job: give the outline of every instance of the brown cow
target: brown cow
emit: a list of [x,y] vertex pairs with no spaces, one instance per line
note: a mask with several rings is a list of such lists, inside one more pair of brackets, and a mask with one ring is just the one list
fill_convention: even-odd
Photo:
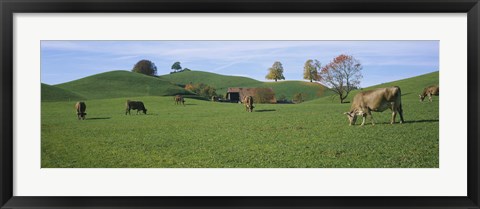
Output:
[[78,102],[75,104],[75,108],[77,112],[77,116],[79,120],[81,120],[79,119],[85,120],[86,117],[84,116],[88,113],[84,112],[86,111],[86,106],[85,102]]
[[137,110],[137,114],[139,114],[139,111],[143,111],[144,114],[147,114],[147,109],[145,107],[143,102],[141,101],[133,101],[127,100],[126,105],[126,111],[125,115],[130,114],[130,110],[133,109],[133,110]]
[[182,103],[184,106],[185,101],[183,97],[184,96],[178,95],[177,94],[174,98],[175,103],[176,105]]
[[429,97],[429,101],[432,102],[432,95],[439,96],[439,86],[437,85],[432,85],[427,87],[423,90],[422,94],[419,95],[420,101],[423,102],[425,98],[426,97],[428,96]]
[[372,111],[377,112],[382,112],[387,109],[391,109],[392,111],[391,124],[395,123],[395,117],[398,112],[400,116],[400,123],[404,123],[403,115],[403,111],[401,101],[401,89],[397,86],[393,86],[395,87],[380,88],[372,90],[361,92],[356,95],[353,100],[350,111],[345,113],[348,117],[350,125],[355,125],[356,120],[359,115],[363,116],[362,126],[364,125],[367,115],[369,115],[371,119],[372,125],[374,125],[374,120],[371,113]]
[[244,104],[247,112],[252,112],[254,107],[253,104],[253,97],[251,96],[245,96],[243,102],[244,100]]

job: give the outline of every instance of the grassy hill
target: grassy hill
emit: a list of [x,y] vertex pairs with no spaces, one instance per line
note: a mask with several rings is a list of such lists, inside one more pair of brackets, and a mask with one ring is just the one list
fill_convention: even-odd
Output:
[[327,91],[325,87],[317,83],[297,81],[262,82],[250,78],[237,76],[229,76],[206,72],[198,71],[191,71],[165,75],[157,77],[153,77],[126,71],[111,71],[90,76],[77,80],[48,87],[60,89],[73,95],[66,96],[67,93],[63,93],[50,90],[42,91],[42,96],[48,101],[64,101],[69,98],[73,100],[84,99],[95,99],[116,98],[138,96],[164,96],[180,94],[192,94],[184,89],[180,86],[190,83],[202,83],[207,84],[216,88],[218,94],[225,95],[228,87],[270,87],[275,91],[277,99],[283,96],[291,100],[296,93],[303,93],[305,96],[305,100],[311,100],[332,93]]
[[85,100],[85,98],[74,92],[57,87],[41,83],[41,101],[72,101]]
[[73,81],[56,85],[58,87],[74,92],[87,99],[95,99],[114,98],[136,96],[163,96],[179,94],[189,94],[189,92],[178,86],[177,86],[166,80],[137,73],[125,71],[111,71],[105,73],[97,74]]
[[[345,101],[351,101],[354,96],[360,91],[363,91],[372,89],[385,87],[392,86],[400,86],[402,93],[402,100],[419,100],[418,96],[423,90],[427,86],[435,84],[439,84],[439,72],[437,71],[431,73],[409,78],[395,81],[376,85],[359,90],[353,91],[351,92]],[[310,102],[317,103],[339,103],[338,96],[334,97],[332,93],[332,97],[326,97],[317,99]]]
[[327,88],[322,85],[318,83],[313,83],[301,81],[280,81],[278,82],[265,82],[257,86],[260,87],[271,87],[276,93],[277,99],[283,96],[290,100],[293,98],[295,94],[300,93],[304,95],[304,100],[310,100],[332,94]]
[[237,76],[229,76],[206,72],[198,71],[187,71],[189,72],[184,72],[160,76],[160,78],[168,80],[174,83],[184,85],[190,83],[203,83],[215,87],[218,94],[222,94],[224,95],[229,87],[271,87],[275,92],[277,99],[283,95],[288,99],[292,99],[296,93],[302,93],[306,95],[306,100],[314,99],[324,95],[324,93],[328,94],[325,87],[317,83],[313,83],[300,81],[290,81],[268,82],[263,82],[249,78]]
[[229,87],[246,87],[254,85],[258,85],[262,83],[262,82],[250,78],[238,76],[229,76],[212,73],[208,72],[198,71],[187,71],[183,72],[160,76],[160,78],[171,81],[172,83],[184,85],[190,83],[203,83],[211,86],[217,89],[217,90],[221,90],[225,89]]
[[[115,98],[137,96],[165,96],[179,94],[191,94],[178,85],[193,83],[204,83],[216,88],[218,94],[225,95],[228,87],[271,87],[275,92],[277,99],[284,97],[291,100],[295,94],[300,93],[305,95],[305,100],[314,100],[313,103],[335,103],[339,102],[338,98],[334,94],[321,84],[301,81],[262,82],[249,78],[237,76],[229,76],[206,72],[198,71],[191,71],[159,76],[158,78],[136,73],[125,71],[113,71],[99,74],[73,81],[53,86],[42,85],[42,101],[64,101],[70,99],[74,100],[89,99],[94,99]],[[427,86],[433,84],[438,84],[439,80],[439,71],[415,77],[382,84],[362,89],[363,90],[388,86],[400,86],[402,90],[403,99],[418,99],[418,94]],[[350,101],[358,91],[352,91],[346,101]]]

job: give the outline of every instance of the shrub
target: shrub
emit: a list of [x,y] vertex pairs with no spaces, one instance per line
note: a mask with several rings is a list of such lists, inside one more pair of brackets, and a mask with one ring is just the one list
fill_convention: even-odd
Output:
[[217,96],[216,91],[216,89],[208,85],[202,83],[196,84],[194,84],[190,83],[185,86],[185,90],[187,90],[193,92],[198,95],[206,98],[210,98],[213,96]]
[[293,97],[293,102],[296,103],[300,103],[304,102],[305,98],[306,98],[306,94],[302,93],[296,93]]

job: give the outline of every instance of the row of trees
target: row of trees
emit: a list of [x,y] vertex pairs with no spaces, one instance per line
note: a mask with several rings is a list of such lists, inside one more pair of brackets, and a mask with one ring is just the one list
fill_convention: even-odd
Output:
[[[341,54],[333,59],[331,62],[326,65],[322,66],[319,61],[310,59],[305,62],[304,69],[303,78],[311,81],[309,82],[317,81],[328,87],[332,91],[339,96],[341,104],[352,90],[359,88],[360,81],[363,77],[361,71],[363,67],[359,61],[352,56],[343,54]],[[268,73],[265,78],[276,82],[279,80],[286,80],[283,74],[284,70],[282,64],[277,61],[268,69]]]
[[[134,72],[140,73],[151,76],[155,76],[157,73],[157,68],[153,62],[149,60],[139,60],[134,66],[131,71]],[[191,71],[190,69],[181,67],[181,63],[177,61],[177,62],[174,63],[171,68],[173,71],[170,73],[174,73],[186,71]]]

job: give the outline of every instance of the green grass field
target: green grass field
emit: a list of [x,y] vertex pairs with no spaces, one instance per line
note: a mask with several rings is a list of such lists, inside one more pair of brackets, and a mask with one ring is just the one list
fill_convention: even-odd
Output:
[[[172,96],[139,95],[127,97],[99,99],[94,96],[87,99],[87,120],[81,121],[77,120],[74,108],[75,101],[60,100],[56,102],[42,101],[41,151],[42,155],[41,163],[43,168],[228,168],[435,168],[439,168],[439,97],[435,97],[433,102],[419,103],[418,96],[423,87],[432,83],[438,83],[438,72],[382,85],[399,85],[402,89],[402,100],[406,124],[389,124],[391,112],[372,113],[377,123],[374,127],[368,119],[365,126],[349,126],[346,116],[342,114],[350,109],[350,104],[342,104],[328,96],[298,104],[256,104],[253,113],[246,112],[242,104],[218,103],[187,98],[185,106],[175,105]],[[139,114],[125,115],[125,103],[127,99],[143,101],[148,111],[147,115]],[[98,95],[106,93],[97,91]]]

